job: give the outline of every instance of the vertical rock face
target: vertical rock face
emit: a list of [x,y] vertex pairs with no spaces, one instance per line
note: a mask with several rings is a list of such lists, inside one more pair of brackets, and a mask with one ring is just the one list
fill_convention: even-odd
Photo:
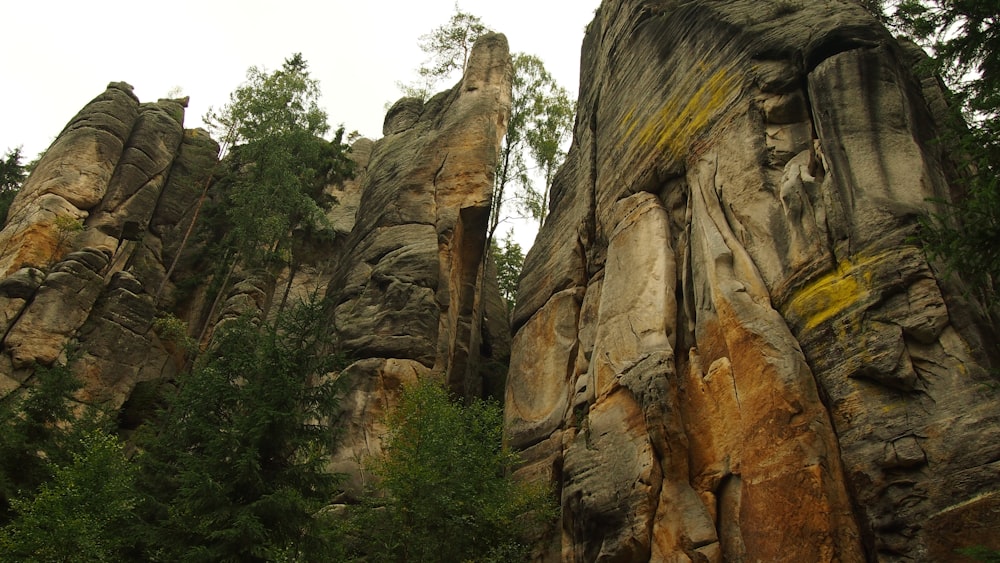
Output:
[[84,384],[79,400],[122,412],[123,425],[139,424],[142,413],[133,413],[129,401],[140,384],[137,402],[145,402],[186,363],[180,344],[161,341],[153,320],[168,311],[189,322],[189,334],[207,336],[219,320],[247,312],[269,315],[286,299],[325,291],[330,298],[330,326],[346,356],[355,362],[338,376],[344,381],[343,447],[333,466],[363,480],[360,462],[379,449],[378,415],[393,404],[400,386],[421,376],[438,377],[464,396],[502,393],[502,365],[510,353],[508,316],[492,271],[485,270],[485,243],[495,167],[510,111],[512,70],[506,38],[491,33],[476,44],[461,83],[427,102],[403,99],[387,115],[383,140],[355,142],[351,156],[359,169],[355,178],[325,190],[335,204],[326,211],[337,236],[331,245],[304,236],[296,239],[296,267],[277,276],[239,271],[225,277],[226,293],[209,298],[212,277],[197,250],[196,235],[182,248],[182,240],[196,216],[218,162],[219,146],[204,131],[183,129],[184,99],[140,104],[126,83],[113,83],[76,116],[47,151],[13,203],[8,223],[0,234],[0,398],[30,383],[36,366],[66,363]]
[[510,110],[512,70],[506,38],[491,34],[476,42],[462,81],[452,89],[425,102],[404,97],[387,112],[383,138],[372,145],[359,174],[360,194],[354,225],[328,289],[334,323],[341,347],[357,361],[342,374],[349,392],[339,426],[346,429],[342,449],[334,466],[361,479],[358,462],[379,451],[378,415],[395,402],[401,384],[431,373],[443,378],[456,393],[479,397],[490,384],[486,363],[505,356],[506,321],[502,302],[489,297],[498,294],[493,276],[492,285],[484,282],[485,242],[495,166]]
[[170,377],[176,367],[151,328],[157,310],[153,298],[187,224],[198,196],[217,159],[218,145],[202,131],[183,130],[184,100],[166,100],[140,105],[128,83],[113,83],[74,117],[41,159],[15,199],[0,238],[0,307],[3,312],[0,363],[0,393],[6,394],[31,379],[35,365],[48,365],[71,358],[70,366],[84,385],[80,399],[115,409],[123,405],[138,382]]
[[995,382],[996,340],[979,309],[963,299],[959,280],[941,277],[911,240],[927,198],[948,198],[951,189],[934,113],[942,93],[911,75],[914,59],[861,7],[849,1],[802,2],[605,0],[587,32],[582,53],[581,90],[573,146],[554,184],[550,214],[526,260],[520,286],[506,396],[506,417],[511,444],[523,452],[525,475],[552,480],[561,500],[561,522],[545,558],[566,561],[899,561],[951,559],[959,546],[1000,546],[1000,413]]

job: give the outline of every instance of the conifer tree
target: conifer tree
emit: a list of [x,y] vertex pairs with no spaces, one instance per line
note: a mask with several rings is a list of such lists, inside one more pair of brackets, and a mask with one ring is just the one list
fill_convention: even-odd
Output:
[[227,322],[218,332],[210,349],[193,372],[178,379],[178,390],[161,419],[145,430],[153,436],[141,444],[139,487],[143,497],[139,512],[145,523],[141,530],[143,556],[158,561],[268,561],[284,557],[300,560],[323,560],[326,547],[316,514],[334,498],[339,479],[325,469],[335,436],[325,423],[336,404],[333,386],[324,376],[334,365],[335,357],[327,354],[323,310],[318,302],[291,307],[273,327],[247,316]]
[[325,226],[325,217],[318,203],[325,183],[349,177],[353,172],[353,164],[347,157],[348,147],[343,141],[343,127],[337,130],[331,142],[322,137],[330,132],[326,112],[319,107],[319,84],[309,76],[307,63],[299,53],[286,60],[281,69],[270,73],[256,67],[249,68],[246,82],[231,94],[229,103],[220,110],[209,112],[205,120],[232,150],[228,155],[228,176],[224,183],[226,198],[223,214],[227,223],[227,246],[235,250],[244,263],[253,267],[266,266],[288,254],[293,230],[297,228],[319,229]]
[[920,238],[931,257],[942,259],[949,270],[961,273],[964,280],[973,284],[977,293],[992,305],[1000,302],[1000,210],[1000,75],[1000,4],[992,0],[903,0],[893,3],[894,11],[889,21],[929,50],[932,55],[930,69],[944,78],[951,91],[952,121],[948,129],[938,141],[952,148],[952,154],[961,160],[958,184],[965,194],[955,202],[945,202],[945,212],[923,216]]
[[16,391],[0,400],[0,524],[7,523],[12,516],[10,502],[14,499],[33,492],[43,483],[51,479],[54,467],[69,461],[78,435],[74,433],[72,423],[76,421],[72,406],[72,395],[81,385],[66,366],[57,365],[52,367],[37,366],[33,378],[24,389]]
[[0,161],[0,226],[5,225],[9,208],[13,200],[27,176],[27,168],[21,162],[22,158],[21,147],[17,147],[9,149]]

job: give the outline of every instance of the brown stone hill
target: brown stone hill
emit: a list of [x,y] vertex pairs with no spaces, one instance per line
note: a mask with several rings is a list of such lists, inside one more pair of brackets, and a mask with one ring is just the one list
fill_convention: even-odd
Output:
[[[475,45],[464,77],[457,86],[423,103],[404,98],[389,111],[382,140],[358,140],[350,153],[359,168],[354,179],[325,189],[333,202],[326,213],[338,235],[331,245],[310,244],[301,264],[277,276],[236,270],[221,277],[203,255],[205,230],[180,247],[207,183],[210,202],[216,191],[210,180],[217,168],[219,147],[204,131],[183,129],[184,99],[140,104],[126,83],[113,83],[74,118],[46,152],[16,198],[0,241],[0,397],[32,383],[36,367],[65,362],[83,382],[80,401],[122,411],[122,420],[137,425],[160,385],[169,383],[187,361],[179,345],[156,328],[155,318],[169,312],[187,323],[189,337],[208,339],[219,319],[246,311],[271,315],[287,290],[292,296],[318,292],[330,296],[330,324],[347,356],[357,361],[339,375],[348,382],[339,425],[344,446],[334,465],[361,480],[359,461],[379,447],[378,416],[394,401],[400,385],[422,374],[443,379],[458,393],[502,395],[502,372],[489,367],[509,355],[509,324],[494,276],[484,272],[484,248],[494,169],[510,109],[512,71],[506,38],[490,34]],[[220,283],[227,288],[217,303],[209,288]]]
[[582,52],[581,89],[573,145],[554,185],[549,216],[526,260],[520,284],[505,405],[511,443],[526,457],[522,474],[552,481],[561,503],[561,519],[544,559],[568,561],[960,561],[956,548],[979,545],[1000,548],[1000,407],[996,376],[997,342],[981,308],[966,300],[959,277],[943,277],[911,240],[928,198],[948,198],[955,167],[936,142],[944,99],[937,83],[913,76],[919,54],[899,44],[860,6],[850,1],[786,2],[605,0],[587,31]]

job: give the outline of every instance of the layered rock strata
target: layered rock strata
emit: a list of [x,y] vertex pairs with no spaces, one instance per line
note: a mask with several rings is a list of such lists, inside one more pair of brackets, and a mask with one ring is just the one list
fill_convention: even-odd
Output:
[[490,365],[505,360],[509,349],[509,327],[494,275],[486,275],[484,263],[486,237],[495,167],[510,111],[512,69],[506,38],[490,33],[475,44],[462,80],[455,87],[424,102],[404,97],[387,112],[382,138],[366,149],[366,165],[359,170],[360,196],[354,223],[328,289],[335,329],[341,347],[357,361],[340,374],[348,389],[338,426],[346,430],[334,468],[352,475],[355,487],[364,485],[363,461],[380,451],[382,414],[396,402],[401,386],[423,376],[441,378],[459,395],[478,398],[496,387],[503,374]]
[[345,371],[344,448],[336,466],[360,477],[360,460],[378,449],[379,433],[373,413],[389,408],[401,383],[425,375],[447,381],[456,392],[470,396],[502,393],[503,370],[495,367],[509,355],[509,326],[493,273],[484,270],[485,242],[495,164],[509,114],[512,71],[506,38],[490,34],[476,45],[461,83],[425,102],[404,98],[387,115],[383,140],[355,142],[350,155],[359,169],[354,179],[327,187],[328,218],[336,234],[332,245],[296,239],[296,266],[277,275],[235,270],[224,278],[225,294],[210,296],[213,275],[200,272],[198,235],[186,238],[206,192],[212,200],[211,177],[217,166],[219,146],[202,131],[183,129],[184,99],[140,104],[127,84],[115,83],[79,112],[44,155],[10,208],[10,219],[0,235],[0,320],[3,330],[0,363],[0,396],[29,383],[36,367],[66,362],[84,383],[79,400],[126,412],[135,388],[169,381],[187,362],[177,343],[160,338],[153,321],[165,312],[187,321],[189,336],[209,338],[216,322],[248,311],[267,316],[281,302],[301,296],[329,293],[331,327],[345,356],[357,361]]
[[113,83],[74,117],[39,161],[12,204],[5,227],[0,233],[0,306],[3,310],[2,352],[0,356],[0,384],[5,395],[30,380],[36,366],[67,362],[83,384],[80,400],[114,409],[123,405],[139,382],[171,377],[178,366],[151,328],[158,310],[154,298],[190,219],[195,201],[217,161],[218,145],[202,130],[183,130],[184,100],[161,100],[155,103],[140,104],[127,83]]
[[[113,83],[74,118],[47,151],[13,203],[9,221],[0,234],[0,397],[29,384],[37,367],[65,363],[84,383],[78,400],[120,412],[124,427],[139,425],[162,385],[190,363],[190,351],[159,332],[153,322],[166,312],[186,321],[188,336],[208,340],[217,323],[246,312],[269,316],[284,301],[315,294],[328,294],[330,325],[342,353],[354,362],[338,376],[343,383],[342,446],[332,468],[348,472],[359,487],[364,480],[363,461],[380,450],[380,414],[393,405],[403,384],[425,376],[446,381],[460,396],[500,395],[510,340],[508,320],[493,271],[486,269],[484,257],[494,171],[510,110],[512,71],[506,38],[491,33],[476,44],[461,83],[425,102],[404,98],[386,116],[384,139],[356,141],[350,154],[358,169],[355,178],[327,188],[327,216],[336,234],[332,245],[296,237],[296,265],[280,273],[240,271],[210,274],[200,255],[206,233],[196,222],[204,197],[216,198],[211,176],[217,170],[219,146],[202,131],[183,129],[184,99],[140,104],[126,83]],[[212,283],[227,288],[216,297],[211,294]]]
[[561,521],[542,559],[569,561],[922,561],[952,559],[960,546],[1000,546],[1000,414],[994,377],[998,345],[981,309],[964,299],[960,280],[942,276],[913,242],[917,215],[928,209],[927,199],[950,197],[953,165],[936,139],[943,96],[935,83],[913,76],[914,54],[900,45],[859,5],[848,1],[802,2],[605,0],[587,31],[582,52],[581,90],[573,145],[555,180],[549,216],[525,262],[518,297],[505,409],[511,442],[524,456],[523,476],[550,480],[561,502]]

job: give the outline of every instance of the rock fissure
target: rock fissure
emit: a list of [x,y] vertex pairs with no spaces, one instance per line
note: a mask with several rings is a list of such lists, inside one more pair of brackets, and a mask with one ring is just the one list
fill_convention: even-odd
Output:
[[[330,467],[349,475],[343,501],[349,503],[369,480],[359,460],[380,450],[381,417],[398,402],[400,388],[421,378],[436,377],[467,398],[504,394],[508,445],[526,454],[517,475],[550,481],[559,497],[561,522],[536,554],[541,561],[946,561],[962,546],[1000,547],[1000,419],[992,371],[999,356],[993,325],[956,282],[945,281],[908,240],[928,199],[954,193],[958,181],[946,147],[929,147],[941,124],[931,110],[944,94],[910,74],[916,55],[899,46],[867,11],[849,0],[767,6],[753,0],[668,2],[605,0],[586,30],[574,142],[553,181],[550,213],[525,261],[510,338],[506,312],[486,260],[494,162],[510,111],[511,63],[503,36],[487,34],[475,48],[461,83],[427,101],[401,99],[387,113],[382,140],[356,142],[357,176],[324,191],[339,205],[326,210],[338,236],[328,248],[311,250],[310,263],[335,263],[332,273],[296,265],[266,281],[237,274],[219,317],[247,310],[267,315],[278,286],[293,296],[326,291],[333,336],[354,361],[337,376],[346,390],[336,420],[345,438]],[[178,350],[151,331],[159,304],[196,326],[214,310],[206,283],[187,282],[198,276],[198,249],[186,249],[156,305],[146,291],[162,280],[216,160],[208,136],[181,130],[183,102],[138,103],[129,86],[114,83],[71,120],[25,184],[0,239],[0,393],[32,381],[33,364],[58,362],[67,341],[80,345],[72,367],[85,384],[79,400],[118,409],[140,386],[161,384],[187,365]],[[56,219],[84,220],[91,227],[70,236],[56,228]],[[509,373],[489,367],[510,350]],[[49,274],[21,266],[51,263]]]
[[[588,30],[584,45],[578,124],[566,164],[557,176],[551,219],[526,259],[520,294],[531,310],[516,323],[507,399],[545,392],[508,420],[512,444],[531,443],[533,459],[562,459],[563,549],[550,551],[547,560],[656,560],[885,561],[930,560],[955,541],[939,532],[960,519],[948,509],[973,495],[965,475],[994,455],[965,453],[952,433],[982,445],[976,419],[994,436],[997,422],[981,418],[996,390],[977,390],[976,377],[991,361],[968,343],[984,341],[949,304],[963,299],[936,277],[922,255],[904,242],[927,198],[948,192],[948,164],[924,146],[935,126],[919,111],[926,88],[911,78],[889,34],[862,7],[846,2],[776,7],[772,18],[754,2],[689,2],[679,7],[628,0],[606,0]],[[658,314],[672,348],[688,355],[671,361],[664,377],[674,391],[659,413],[645,409],[639,395],[619,392],[654,374],[645,320]],[[574,285],[563,274],[566,264],[584,264],[586,295],[566,338],[542,340],[535,331],[569,311],[559,293]],[[659,178],[675,178],[679,162],[686,163],[683,186],[664,180],[658,193],[669,228],[642,230],[648,215],[622,211]],[[565,374],[568,356],[594,387],[585,403],[584,386]],[[886,478],[886,468],[906,474],[908,493]],[[560,431],[588,427],[586,440],[560,439]],[[689,483],[696,502],[678,507],[682,482]],[[981,474],[985,490],[1000,487],[998,475]],[[550,356],[562,359],[554,372],[536,360]],[[594,468],[614,459],[614,469],[600,475]],[[660,483],[647,472],[651,464],[660,468]],[[674,264],[666,271],[652,266],[662,259]],[[581,420],[553,420],[552,411]],[[926,523],[940,509],[949,518]],[[955,420],[953,409],[975,413]],[[630,272],[629,283],[620,283],[619,271]],[[644,233],[622,245],[629,231]],[[673,190],[688,189],[686,204]]]

